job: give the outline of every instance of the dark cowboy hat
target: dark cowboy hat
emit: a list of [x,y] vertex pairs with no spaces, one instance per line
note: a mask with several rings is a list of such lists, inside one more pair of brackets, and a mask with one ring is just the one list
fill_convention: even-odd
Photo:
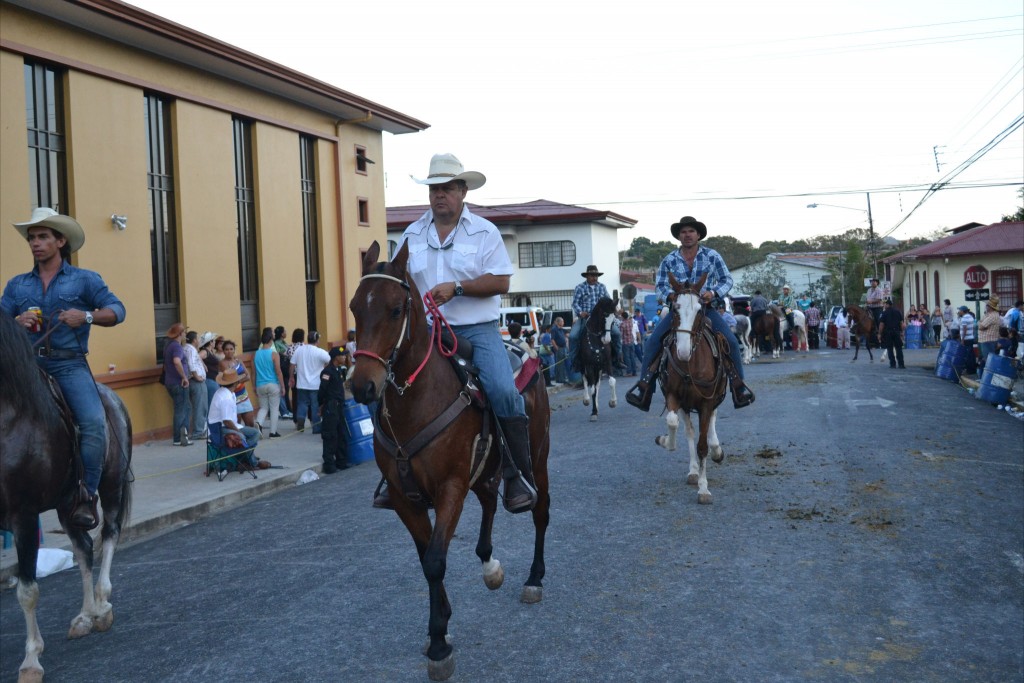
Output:
[[596,265],[588,265],[586,271],[582,272],[581,274],[584,278],[590,275],[594,275],[600,277],[605,273],[599,271]]
[[685,216],[676,223],[672,224],[670,228],[673,238],[678,239],[680,230],[685,227],[694,227],[700,235],[700,239],[704,239],[707,235],[707,228],[704,223],[697,221],[693,216]]
[[187,330],[184,325],[180,322],[176,322],[169,328],[165,334],[165,337],[169,339],[175,339]]

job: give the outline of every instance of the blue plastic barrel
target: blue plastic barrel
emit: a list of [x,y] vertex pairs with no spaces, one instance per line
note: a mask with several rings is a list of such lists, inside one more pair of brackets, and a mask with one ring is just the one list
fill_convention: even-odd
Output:
[[976,395],[978,399],[994,404],[1004,404],[1008,402],[1015,376],[1012,360],[996,354],[990,353],[986,359],[981,382]]
[[922,344],[922,327],[917,325],[909,325],[906,329],[905,333],[906,341],[906,349],[911,350],[916,349],[920,349]]
[[350,464],[357,464],[374,459],[373,434],[374,429],[371,417],[367,406],[358,403],[353,399],[347,399],[344,408],[344,414],[348,430],[348,460]]
[[959,375],[963,373],[967,361],[968,351],[958,340],[946,339],[941,345],[936,367],[936,377],[957,382],[959,381]]

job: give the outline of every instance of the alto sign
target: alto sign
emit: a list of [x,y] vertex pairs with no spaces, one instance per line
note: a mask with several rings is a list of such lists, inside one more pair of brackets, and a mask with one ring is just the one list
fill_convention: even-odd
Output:
[[964,275],[964,281],[967,286],[973,289],[980,289],[985,287],[989,281],[989,271],[982,265],[972,265],[965,270]]

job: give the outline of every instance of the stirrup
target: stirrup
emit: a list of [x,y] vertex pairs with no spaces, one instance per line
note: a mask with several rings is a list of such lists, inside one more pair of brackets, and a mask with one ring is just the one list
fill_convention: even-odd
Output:
[[389,488],[385,479],[382,477],[374,493],[372,507],[379,509],[387,509],[394,510],[394,506],[389,493]]
[[731,393],[733,398],[734,408],[738,409],[752,404],[755,400],[755,394],[741,381],[738,386],[734,385],[730,385]]
[[508,512],[515,514],[532,510],[538,501],[538,495],[535,487],[526,478],[522,473],[517,471],[516,476],[504,480],[505,486],[505,495],[503,499],[503,505]]
[[626,399],[627,403],[643,411],[648,412],[653,398],[654,389],[653,377],[651,381],[646,381],[642,379],[626,393]]

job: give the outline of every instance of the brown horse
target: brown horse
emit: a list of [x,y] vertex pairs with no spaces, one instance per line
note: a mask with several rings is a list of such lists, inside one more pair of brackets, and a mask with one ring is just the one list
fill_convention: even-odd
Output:
[[75,428],[62,397],[33,359],[32,348],[26,331],[7,315],[0,314],[0,433],[0,528],[9,529],[14,537],[18,563],[17,598],[25,616],[27,635],[24,659],[20,667],[19,681],[42,681],[43,668],[38,659],[44,647],[36,615],[39,593],[36,572],[39,548],[38,514],[54,508],[72,544],[83,582],[83,603],[80,613],[72,620],[68,638],[79,638],[95,631],[107,631],[112,624],[110,568],[120,533],[126,523],[131,505],[131,422],[123,403],[113,391],[102,385],[95,385],[105,410],[107,422],[107,443],[101,480],[98,491],[103,513],[101,570],[93,584],[93,536],[68,524],[77,489],[78,467],[73,455],[76,449]]
[[[751,327],[749,340],[752,348],[752,357],[759,358],[763,348],[771,348],[773,358],[780,358],[783,345],[781,334],[781,324],[780,319],[781,309],[774,305],[755,320],[751,320]],[[781,320],[785,320],[784,313]]]
[[[679,283],[670,273],[670,283],[674,292],[672,341],[660,374],[661,385],[666,401],[668,434],[656,437],[655,442],[668,450],[675,450],[680,412],[685,420],[690,456],[690,468],[686,483],[698,485],[698,504],[712,504],[712,497],[707,486],[706,459],[710,448],[712,459],[718,464],[725,457],[716,432],[717,409],[726,396],[728,381],[725,371],[723,357],[729,353],[729,344],[713,332],[705,316],[706,306],[700,299],[700,292],[707,277],[706,273],[697,283]],[[698,412],[699,432],[697,442],[689,413]]]
[[873,356],[871,352],[871,341],[875,338],[874,320],[871,314],[867,311],[855,305],[847,305],[847,313],[850,321],[851,333],[853,340],[855,352],[854,356],[850,362],[856,361],[858,356],[860,343],[861,339],[863,339],[865,347],[869,354],[869,362],[873,362]]
[[[395,510],[413,538],[429,588],[428,673],[432,680],[446,680],[454,671],[454,653],[446,632],[452,611],[444,585],[448,549],[470,489],[476,494],[483,511],[476,551],[483,566],[484,582],[492,591],[503,585],[504,571],[492,554],[492,530],[502,463],[497,440],[483,435],[492,422],[472,398],[465,383],[437,348],[416,287],[406,271],[408,252],[404,244],[391,263],[377,263],[380,247],[375,241],[363,256],[363,276],[350,305],[358,331],[359,350],[350,376],[353,395],[361,403],[379,402],[375,447],[376,462],[388,483]],[[543,381],[535,381],[523,391],[529,422],[530,448],[538,499],[532,513],[535,532],[533,564],[519,600],[527,604],[541,601],[544,572],[544,539],[549,520],[548,460],[550,411]],[[429,500],[436,511],[433,526],[424,499]]]

